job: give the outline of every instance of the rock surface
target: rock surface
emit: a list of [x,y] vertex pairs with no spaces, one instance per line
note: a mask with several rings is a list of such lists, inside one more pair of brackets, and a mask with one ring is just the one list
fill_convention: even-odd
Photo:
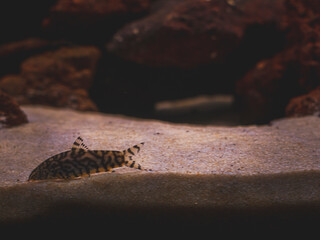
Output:
[[175,66],[187,68],[194,67],[212,62],[222,62],[232,52],[237,48],[245,33],[246,29],[249,25],[279,23],[284,11],[284,1],[280,0],[271,1],[255,0],[226,1],[216,0],[209,1],[197,0],[185,0],[165,1],[156,1],[152,8],[152,12],[146,17],[131,23],[122,28],[114,35],[112,40],[107,46],[108,50],[115,53],[125,59],[139,63],[154,66]]
[[12,97],[0,90],[0,128],[3,127],[10,127],[20,125],[28,122],[28,120],[26,116],[17,103]]
[[291,99],[308,93],[320,85],[320,64],[319,60],[320,52],[320,21],[315,21],[320,15],[320,2],[310,0],[306,1],[302,0],[287,0],[285,4],[286,8],[285,21],[289,24],[285,48],[280,52],[271,58],[262,60],[256,64],[256,66],[246,73],[243,78],[238,81],[237,85],[238,103],[245,109],[244,114],[250,113],[251,122],[266,122],[272,119],[285,115],[285,109],[293,107],[287,105]]
[[66,107],[79,110],[97,110],[96,106],[90,98],[88,94],[88,90],[92,83],[94,77],[96,66],[101,54],[97,48],[92,46],[76,46],[72,47],[62,47],[54,51],[48,51],[41,54],[30,57],[23,61],[21,65],[21,71],[19,75],[7,75],[0,79],[0,88],[16,98],[20,104],[40,104],[61,107]]
[[247,72],[243,78],[236,83],[237,104],[239,105],[242,113],[244,122],[266,122],[270,120],[270,118],[275,118],[284,115],[284,109],[289,99],[298,94],[301,90],[297,87],[299,75],[296,71],[298,71],[296,67],[297,63],[296,49],[290,49],[280,53],[269,59],[262,60],[257,63],[254,68]]
[[320,87],[318,87],[307,94],[293,98],[290,101],[286,108],[286,115],[289,116],[301,116],[312,115],[316,115],[320,116]]
[[[171,124],[157,121],[133,119],[125,117],[95,113],[81,113],[71,110],[59,110],[43,107],[22,107],[31,122],[18,127],[0,130],[0,147],[1,151],[0,162],[0,222],[4,223],[30,220],[38,217],[43,218],[67,214],[79,216],[79,212],[106,214],[108,210],[117,211],[135,210],[158,209],[161,213],[166,212],[170,215],[178,209],[184,213],[202,211],[206,214],[223,210],[241,209],[246,212],[255,209],[266,210],[270,208],[279,209],[289,207],[290,212],[302,206],[319,209],[320,203],[320,191],[319,187],[320,175],[320,118],[312,116],[300,118],[283,119],[273,122],[271,126],[220,127]],[[145,172],[124,167],[115,169],[115,172],[106,173],[71,181],[58,181],[26,182],[31,171],[46,158],[70,148],[73,142],[80,134],[90,149],[122,150],[142,141],[146,142],[137,159],[145,168],[152,168],[153,172]]]
[[0,76],[11,73],[19,72],[20,63],[27,58],[33,55],[38,54],[41,52],[55,49],[62,46],[64,43],[60,41],[49,41],[44,39],[36,38],[30,38],[19,41],[11,42],[6,44],[0,45],[0,59],[2,66],[0,70]]

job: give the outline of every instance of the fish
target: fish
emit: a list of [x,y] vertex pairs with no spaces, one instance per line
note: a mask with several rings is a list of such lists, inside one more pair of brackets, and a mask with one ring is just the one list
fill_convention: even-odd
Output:
[[134,157],[139,153],[141,148],[145,144],[142,142],[123,151],[103,150],[90,150],[84,142],[82,137],[80,135],[74,142],[71,148],[71,150],[59,153],[45,160],[32,171],[27,181],[50,180],[66,180],[75,179],[87,176],[97,173],[108,172],[115,168],[125,166],[136,169],[149,171],[150,169],[143,169],[140,164],[135,161]]

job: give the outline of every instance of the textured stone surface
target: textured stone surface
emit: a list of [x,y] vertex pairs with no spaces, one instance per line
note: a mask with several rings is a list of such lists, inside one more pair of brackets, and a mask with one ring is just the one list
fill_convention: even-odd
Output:
[[4,92],[0,90],[0,128],[3,127],[10,127],[15,126],[26,123],[28,122],[27,118],[23,111],[20,108],[16,101],[10,96]]
[[61,107],[66,107],[81,110],[97,110],[96,106],[90,98],[88,94],[88,90],[93,81],[97,63],[100,56],[100,52],[96,47],[90,46],[79,46],[75,47],[62,47],[54,51],[48,51],[41,54],[30,57],[21,63],[21,71],[19,75],[7,75],[0,79],[0,88],[6,91],[17,99],[20,104],[40,104]]
[[290,101],[286,108],[286,115],[289,116],[297,116],[316,115],[320,116],[320,86],[307,94],[293,98]]
[[299,76],[297,66],[297,49],[292,48],[282,52],[269,59],[262,60],[257,63],[254,68],[247,72],[243,78],[236,83],[237,104],[239,105],[245,122],[266,122],[273,118],[279,117],[284,115],[284,110],[287,103],[290,98],[298,94],[302,90],[297,86]]
[[[46,217],[57,214],[65,206],[69,214],[85,211],[103,213],[111,209],[161,209],[170,212],[172,207],[186,212],[206,209],[212,211],[224,209],[249,209],[288,206],[298,206],[319,207],[320,199],[319,181],[320,177],[320,118],[314,117],[293,118],[278,120],[270,126],[225,127],[212,127],[172,124],[163,122],[142,120],[95,113],[81,113],[70,110],[59,110],[41,107],[22,107],[29,119],[30,123],[18,127],[0,130],[0,147],[1,151],[0,162],[0,222],[23,221],[38,216]],[[123,167],[111,172],[71,181],[50,181],[27,183],[27,178],[33,168],[50,156],[70,148],[75,138],[80,134],[91,149],[121,150],[140,142],[146,142],[137,159],[145,168],[153,168],[151,173]]]
[[210,1],[196,0],[180,1],[182,0],[168,1],[156,1],[152,8],[152,12],[146,17],[127,25],[121,29],[114,35],[112,41],[107,45],[108,50],[115,53],[125,59],[144,64],[154,66],[166,66],[193,67],[212,62],[220,62],[225,60],[231,52],[235,51],[245,34],[246,28],[251,25],[261,24],[279,23],[284,10],[284,1],[280,0],[271,1],[255,0],[228,1],[214,0]]
[[[320,52],[320,22],[316,20],[320,15],[320,2],[309,0],[287,0],[285,3],[286,8],[285,21],[289,25],[286,40],[285,48],[280,52],[271,58],[262,60],[256,64],[256,66],[246,73],[243,78],[238,81],[237,86],[238,101],[245,111],[246,118],[250,118],[251,122],[266,122],[278,117],[285,115],[285,108],[291,99],[301,95],[305,95],[320,85],[320,64],[319,60]],[[311,110],[308,114],[312,114]]]
[[2,66],[0,70],[0,75],[19,72],[21,62],[27,58],[34,55],[45,51],[52,50],[56,49],[64,45],[69,44],[65,41],[50,41],[45,39],[37,38],[28,38],[26,39],[12,42],[5,44],[0,45],[0,59]]

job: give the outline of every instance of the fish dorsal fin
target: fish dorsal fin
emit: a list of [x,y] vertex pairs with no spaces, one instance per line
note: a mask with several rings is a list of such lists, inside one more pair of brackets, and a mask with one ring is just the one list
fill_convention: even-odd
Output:
[[82,149],[86,151],[90,150],[89,149],[86,145],[85,143],[84,145],[83,139],[79,136],[74,142],[72,146],[71,150]]

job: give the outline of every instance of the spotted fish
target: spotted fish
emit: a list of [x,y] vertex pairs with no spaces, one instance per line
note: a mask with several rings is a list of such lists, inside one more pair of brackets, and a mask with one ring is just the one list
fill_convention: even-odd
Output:
[[138,144],[126,150],[122,151],[94,150],[90,150],[84,143],[82,138],[78,137],[72,146],[71,150],[60,153],[49,158],[43,162],[32,171],[29,177],[28,181],[55,179],[63,179],[67,180],[85,176],[89,176],[94,173],[107,172],[114,168],[123,166],[124,165],[133,168],[144,170],[133,158],[140,150],[140,149],[144,143]]

